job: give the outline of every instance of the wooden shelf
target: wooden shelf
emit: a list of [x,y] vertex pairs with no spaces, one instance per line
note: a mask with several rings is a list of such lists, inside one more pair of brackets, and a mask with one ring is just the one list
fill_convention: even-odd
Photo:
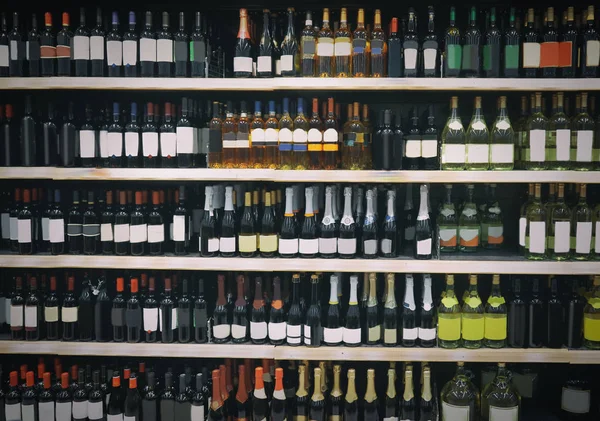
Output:
[[332,347],[322,346],[317,348],[244,344],[178,344],[116,343],[41,341],[34,342],[5,340],[0,342],[0,354],[33,354],[87,356],[113,356],[164,357],[168,355],[175,358],[245,358],[250,357],[260,359],[265,358],[283,360],[293,359],[304,360],[365,361],[411,361],[448,362],[463,361],[468,362],[547,363],[600,364],[600,351],[557,349],[480,349],[476,350],[458,349],[385,347],[381,346],[341,347]]
[[125,168],[121,169],[103,168],[65,168],[43,167],[12,167],[8,168],[0,168],[0,179],[37,179],[99,181],[208,181],[236,181],[240,182],[253,181],[280,182],[290,183],[299,182],[323,182],[376,183],[527,183],[535,182],[544,183],[600,183],[600,171],[425,171],[382,171],[368,170],[360,171],[338,170],[309,170],[305,171],[257,169],[224,169],[178,168],[174,169],[162,168]]
[[107,256],[65,255],[53,256],[45,254],[29,255],[1,254],[0,259],[0,268],[83,268],[96,269],[119,268],[155,270],[175,270],[226,271],[230,270],[258,272],[283,272],[287,271],[312,272],[340,272],[361,273],[367,271],[378,272],[411,273],[468,274],[472,273],[483,274],[591,275],[600,273],[600,261],[576,262],[530,261],[514,256],[483,257],[471,256],[458,258],[451,260],[416,260],[411,258],[385,259],[307,259],[297,258],[293,259],[277,258],[269,259],[259,258],[223,257],[207,258],[196,256]]
[[477,78],[301,78],[254,78],[248,79],[224,78],[140,78],[51,77],[47,78],[0,78],[0,90],[100,90],[189,91],[294,91],[298,90],[327,91],[595,91],[600,90],[600,79],[541,79]]

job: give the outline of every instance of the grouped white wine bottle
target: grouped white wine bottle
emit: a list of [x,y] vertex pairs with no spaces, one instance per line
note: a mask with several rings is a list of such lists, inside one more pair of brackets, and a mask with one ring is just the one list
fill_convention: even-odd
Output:
[[345,325],[343,331],[343,341],[346,346],[358,346],[361,342],[361,317],[358,302],[358,276],[354,275],[350,275],[350,294],[348,306],[345,319]]
[[446,275],[446,286],[445,295],[442,299],[438,309],[438,342],[440,347],[445,348],[456,348],[460,346],[461,338],[461,311],[459,303],[454,290],[454,275]]
[[431,274],[424,274],[423,277],[422,301],[421,303],[418,333],[419,342],[421,347],[433,347],[436,342],[437,333],[436,324],[436,309],[433,302],[432,285]]
[[330,291],[329,306],[328,306],[326,323],[323,329],[323,340],[326,345],[334,346],[342,344],[343,339],[343,327],[341,324],[341,313],[340,304],[338,298],[338,287],[340,280],[336,274],[330,276]]
[[517,390],[513,385],[505,363],[498,363],[498,371],[493,381],[484,387],[481,393],[481,417],[482,421],[491,421],[501,417],[509,417],[507,419],[520,420],[521,398]]
[[533,200],[526,209],[525,246],[525,257],[530,260],[543,260],[546,256],[546,239],[547,233],[546,229],[547,213],[545,206],[541,203],[541,184],[537,183],[535,184]]
[[485,346],[492,348],[502,348],[506,346],[507,332],[507,307],[500,288],[500,275],[493,275],[492,286],[492,290],[485,307],[484,314],[485,325],[484,340]]
[[470,380],[465,371],[464,362],[457,362],[457,371],[454,377],[447,383],[443,387],[441,393],[441,420],[447,420],[476,421],[479,417],[480,408],[479,401],[479,392],[476,386]]
[[397,314],[398,310],[394,292],[395,290],[394,286],[395,282],[394,278],[395,274],[389,272],[386,276],[386,291],[389,291],[386,295],[383,312],[383,344],[386,346],[396,346],[398,342],[397,328],[398,316]]
[[477,286],[477,275],[470,275],[469,280],[469,286],[463,301],[462,314],[462,339],[464,347],[473,349],[480,348],[483,344],[485,323],[484,316],[484,307],[481,299],[478,293]]
[[[409,347],[415,346],[418,335],[417,319],[416,306],[414,292],[414,280],[412,274],[407,274],[405,281],[405,292],[402,313],[402,346]],[[390,291],[388,295],[394,295],[394,288],[387,290]]]

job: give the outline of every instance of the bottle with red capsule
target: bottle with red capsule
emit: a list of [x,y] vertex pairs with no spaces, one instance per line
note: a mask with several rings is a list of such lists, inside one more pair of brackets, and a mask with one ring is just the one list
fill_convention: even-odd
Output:
[[21,398],[21,421],[37,421],[38,419],[37,393],[36,393],[34,381],[34,372],[29,370],[26,374],[26,386],[22,393]]
[[66,372],[62,373],[60,378],[61,382],[61,387],[60,391],[56,394],[55,421],[71,421],[72,417],[72,395],[69,389],[69,374]]

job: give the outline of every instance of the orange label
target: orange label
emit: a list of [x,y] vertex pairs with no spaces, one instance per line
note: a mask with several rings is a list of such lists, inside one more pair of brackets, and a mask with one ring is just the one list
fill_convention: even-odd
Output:
[[541,49],[540,68],[553,67],[559,67],[559,42],[545,42],[541,44]]
[[338,151],[338,145],[337,143],[331,144],[326,143],[324,144],[323,145],[323,151],[333,152],[334,151]]
[[56,47],[52,46],[41,46],[40,49],[40,57],[43,58],[55,58],[56,56]]
[[457,238],[458,237],[454,236],[448,240],[444,240],[440,239],[440,246],[445,247],[456,247],[457,243]]
[[565,41],[559,43],[559,67],[572,67],[572,50],[573,46],[571,41]]
[[323,145],[319,144],[310,144],[309,142],[308,147],[308,151],[313,152],[319,152],[323,150]]
[[479,245],[479,236],[475,236],[475,237],[469,240],[465,240],[465,239],[461,237],[460,241],[460,245],[462,246],[469,247],[478,247]]
[[503,244],[503,236],[497,237],[493,237],[488,235],[488,243],[491,244]]

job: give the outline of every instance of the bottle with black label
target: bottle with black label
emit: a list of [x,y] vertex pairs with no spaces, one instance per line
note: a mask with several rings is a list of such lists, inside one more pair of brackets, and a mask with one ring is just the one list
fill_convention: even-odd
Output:
[[184,12],[179,12],[179,29],[174,35],[174,50],[175,72],[175,77],[188,77],[189,50],[191,46],[190,44],[188,35],[185,29],[185,17]]

